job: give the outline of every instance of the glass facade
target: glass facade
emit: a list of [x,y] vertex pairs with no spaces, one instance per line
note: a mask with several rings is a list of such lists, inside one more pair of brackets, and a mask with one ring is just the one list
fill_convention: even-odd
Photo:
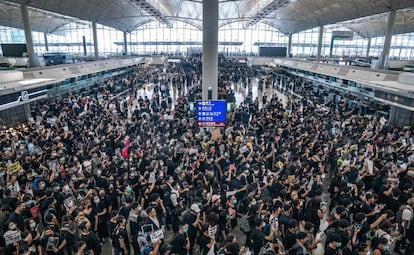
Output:
[[[155,20],[142,24],[127,34],[128,54],[185,54],[191,49],[201,51],[202,31],[189,23],[178,21],[173,21],[173,27],[169,28]],[[274,27],[266,23],[258,23],[246,29],[244,27],[244,22],[233,22],[219,28],[219,52],[230,55],[257,55],[260,46],[267,46],[288,47],[288,36],[280,32]],[[83,56],[86,50],[86,56],[94,56],[92,29],[92,23],[80,21],[79,23],[70,23],[47,35],[49,52],[59,52],[70,53],[76,56]],[[116,56],[124,54],[124,36],[122,32],[112,28],[97,24],[98,48],[100,57]],[[292,45],[291,52],[294,57],[305,57],[316,56],[319,36],[319,27],[292,35]],[[366,56],[368,43],[368,39],[363,38],[354,33],[353,40],[335,40],[332,51],[333,57],[347,57]],[[390,58],[397,59],[414,59],[414,33],[409,33],[393,36],[390,54]],[[25,43],[24,30],[0,26],[0,43]],[[324,28],[322,52],[322,56],[329,57],[330,51],[332,32],[338,30],[348,30],[337,25],[328,25]],[[32,32],[35,51],[39,55],[46,52],[44,33]],[[377,57],[381,54],[384,41],[384,37],[371,38],[370,57]],[[85,48],[83,42],[85,38]]]

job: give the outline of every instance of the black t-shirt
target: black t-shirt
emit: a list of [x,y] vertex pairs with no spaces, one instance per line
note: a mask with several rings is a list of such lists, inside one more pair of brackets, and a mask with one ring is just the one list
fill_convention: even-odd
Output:
[[265,242],[265,234],[261,231],[260,231],[256,228],[252,230],[250,237],[250,241],[251,247],[254,251],[255,254],[259,254],[260,249],[264,246]]
[[87,246],[87,250],[93,250],[94,254],[97,255],[101,254],[101,248],[99,243],[96,237],[93,233],[89,233],[88,235],[81,235],[81,237],[80,239],[85,242]]
[[187,243],[186,236],[182,234],[176,234],[173,238],[171,242],[172,248],[171,252],[175,254],[182,255],[187,255],[187,251],[186,247],[185,247]]
[[284,239],[284,244],[283,242],[285,249],[285,250],[289,250],[290,249],[295,245],[296,241],[296,233],[292,232],[288,230],[286,233],[286,237]]
[[201,253],[202,255],[206,255],[208,253],[209,249],[207,246],[210,242],[211,239],[207,236],[203,234],[199,235],[199,236],[197,240],[197,243],[200,247]]
[[185,223],[189,225],[188,234],[190,236],[194,236],[194,239],[197,233],[197,228],[193,226],[193,223],[196,221],[197,217],[198,216],[191,214],[193,213],[187,213],[184,218]]
[[323,254],[328,255],[339,255],[339,250],[330,248],[328,245],[325,250],[325,253]]

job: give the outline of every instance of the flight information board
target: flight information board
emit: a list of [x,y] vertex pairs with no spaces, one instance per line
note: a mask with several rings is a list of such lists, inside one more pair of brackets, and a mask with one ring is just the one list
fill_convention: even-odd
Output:
[[225,100],[197,100],[196,106],[197,110],[197,122],[199,127],[225,127],[226,119],[227,104]]

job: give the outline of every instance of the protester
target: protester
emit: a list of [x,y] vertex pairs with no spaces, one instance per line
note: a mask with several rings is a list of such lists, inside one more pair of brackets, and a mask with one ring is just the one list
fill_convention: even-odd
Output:
[[[220,63],[219,96],[232,102],[227,116],[226,127],[216,130],[197,127],[193,102],[201,97],[201,56],[193,56],[178,64],[169,64],[165,72],[159,68],[138,68],[92,86],[90,91],[68,94],[33,106],[33,113],[29,121],[13,128],[4,127],[0,131],[1,202],[0,221],[3,237],[0,244],[6,254],[28,253],[26,247],[36,254],[61,254],[65,248],[68,253],[101,254],[101,247],[111,246],[114,254],[141,254],[147,246],[153,248],[149,254],[206,254],[210,251],[238,255],[248,251],[258,255],[263,247],[270,248],[267,253],[298,250],[312,252],[325,249],[326,254],[362,254],[384,252],[384,247],[395,247],[395,252],[408,253],[413,249],[412,233],[413,228],[414,140],[411,127],[395,128],[387,125],[387,116],[363,105],[358,98],[351,96],[332,99],[321,89],[300,78],[292,77],[286,73],[264,73],[260,69],[223,59]],[[19,231],[23,240],[5,244],[14,231]],[[254,85],[260,80],[266,96],[264,101]],[[246,234],[246,243],[239,244],[241,237],[234,238],[240,229]],[[245,93],[246,100],[233,104],[236,94]],[[388,244],[380,246],[381,236],[375,239],[376,232],[387,237]],[[59,241],[53,248],[47,249],[49,236]],[[281,98],[279,92],[287,94],[288,98]],[[35,251],[39,246],[43,247],[42,253]],[[159,240],[151,240],[150,236],[158,236]]]

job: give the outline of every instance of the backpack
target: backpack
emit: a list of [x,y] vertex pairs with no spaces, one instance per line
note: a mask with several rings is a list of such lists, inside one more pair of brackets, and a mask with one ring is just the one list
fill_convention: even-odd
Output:
[[141,255],[149,255],[151,251],[155,250],[154,249],[154,248],[148,245],[146,245],[143,250],[142,249]]
[[172,207],[173,209],[173,205],[171,199],[171,191],[167,189],[168,190],[165,190],[163,197],[163,201],[166,207],[171,209]]
[[402,205],[399,209],[397,213],[396,214],[396,219],[397,223],[401,226],[402,222],[402,215],[404,210],[406,210],[406,209],[411,211],[411,207],[407,205]]
[[377,249],[379,245],[379,240],[377,240],[381,237],[383,237],[387,234],[385,233],[384,233],[380,236],[375,235],[371,240],[371,246],[373,251],[376,247]]
[[240,226],[240,230],[244,232],[245,233],[247,233],[251,231],[251,227],[249,222],[250,216],[248,215],[244,215],[241,220]]

